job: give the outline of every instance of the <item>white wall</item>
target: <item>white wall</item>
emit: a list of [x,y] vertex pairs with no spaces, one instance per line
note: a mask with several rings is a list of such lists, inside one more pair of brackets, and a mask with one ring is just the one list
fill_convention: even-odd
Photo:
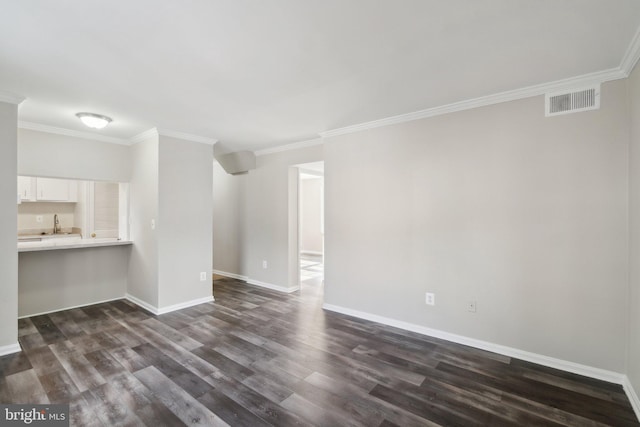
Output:
[[[159,285],[158,308],[162,308],[212,296],[212,287],[211,274],[213,267],[212,227],[213,147],[209,145],[160,136],[159,153],[159,218],[158,225]],[[203,282],[200,278],[200,272],[205,272],[207,280]]]
[[323,179],[320,177],[316,178],[302,179],[300,182],[301,186],[300,191],[300,252],[323,253],[322,218],[322,203],[321,203]]
[[[63,306],[92,303],[107,298],[124,297],[126,293],[156,309],[211,296],[210,275],[212,268],[212,146],[162,137],[151,131],[148,138],[130,147],[20,129],[18,160],[21,174],[79,179],[130,182],[130,212],[132,247],[126,249],[127,257],[122,257],[122,252],[85,250],[65,252],[65,256],[50,253],[51,258],[57,260],[60,271],[67,271],[79,263],[99,266],[104,261],[114,268],[112,274],[95,275],[80,269],[73,276],[53,274],[49,279],[50,286],[64,294],[77,283],[86,282],[85,291],[67,299],[52,299]],[[20,257],[21,271],[40,270],[47,265],[46,254],[26,255]],[[23,297],[23,314],[41,311],[43,306],[37,299]],[[21,274],[20,287],[25,293],[37,288],[33,274]],[[207,272],[207,281],[200,282],[200,272]],[[153,219],[156,224],[155,230],[150,226]],[[111,289],[106,293],[99,290]],[[92,302],[89,295],[96,297]],[[15,253],[15,236],[13,242]]]
[[80,138],[24,129],[18,129],[18,175],[98,180],[120,182],[129,182],[131,175],[130,147]]
[[243,257],[247,249],[245,245],[247,241],[246,230],[248,213],[246,208],[249,174],[235,175],[227,174],[218,162],[213,162],[213,267],[217,270],[242,276],[247,276],[244,268]]
[[630,97],[631,113],[631,133],[629,157],[630,172],[629,187],[630,217],[630,231],[629,254],[630,271],[629,306],[630,313],[629,317],[628,336],[629,343],[627,354],[627,375],[636,392],[640,394],[640,70],[637,66],[628,80]]
[[0,275],[1,279],[0,292],[0,354],[10,351],[7,346],[15,346],[17,341],[18,279],[18,257],[16,247],[17,225],[17,152],[17,105],[0,102],[0,242]]
[[[627,227],[628,114],[625,80],[603,84],[601,110],[545,119],[542,96],[329,138],[325,142],[325,215],[326,237],[325,302],[343,307],[616,372],[625,371],[628,284]],[[427,290],[436,294],[436,306],[428,307],[424,302]],[[466,311],[467,301],[477,301],[477,314]]]
[[[214,165],[213,193],[214,197],[214,269],[229,273],[248,277],[251,282],[275,286],[281,289],[290,289],[289,264],[289,208],[288,203],[291,166],[323,160],[322,145],[260,156],[257,157],[257,168],[244,175],[235,176],[227,175],[218,164]],[[268,268],[264,269],[261,264],[267,260]]]
[[[211,145],[189,142],[152,134],[147,140],[132,145],[132,176],[130,185],[131,199],[131,233],[134,244],[129,265],[128,293],[154,309],[161,310],[174,305],[212,297],[210,274],[212,270],[212,163],[213,153]],[[200,281],[200,272],[207,272],[207,281]],[[155,229],[151,227],[152,220],[155,224]]]
[[[247,222],[243,245],[247,249],[242,259],[243,269],[250,280],[284,288],[291,288],[289,274],[289,209],[288,205],[289,191],[289,167],[300,164],[323,160],[322,146],[318,145],[302,149],[259,156],[257,160],[257,168],[248,173],[247,200]],[[267,270],[262,267],[263,259],[269,264]],[[225,250],[216,246],[214,250]]]
[[127,268],[131,246],[115,246],[107,247],[29,252],[19,253],[19,316],[27,316],[71,307],[91,304],[102,301],[125,297],[127,285]]
[[157,229],[152,229],[151,225],[152,219],[158,227],[159,182],[159,143],[157,135],[152,135],[147,139],[132,146],[131,151],[132,170],[130,184],[130,235],[134,243],[128,267],[128,294],[154,307],[158,307],[158,244]]

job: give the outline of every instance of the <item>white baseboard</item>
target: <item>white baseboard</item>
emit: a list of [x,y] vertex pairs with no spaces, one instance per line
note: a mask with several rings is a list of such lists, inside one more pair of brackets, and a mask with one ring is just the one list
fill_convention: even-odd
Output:
[[628,397],[638,420],[640,421],[640,399],[637,394],[632,385],[628,377],[625,374],[624,379],[623,384],[622,384],[626,394]]
[[160,315],[168,313],[174,311],[190,307],[197,305],[214,301],[214,296],[209,296],[180,303],[160,308],[154,306],[130,294],[126,294],[126,299],[141,307],[155,315]]
[[593,367],[538,354],[492,343],[418,325],[381,316],[324,303],[322,308],[328,310],[410,331],[496,353],[565,371],[617,384],[624,384],[624,374]]
[[18,342],[13,344],[2,346],[0,346],[0,356],[3,356],[15,353],[20,352],[22,351],[20,346]]
[[156,314],[165,314],[174,311],[182,309],[191,307],[197,305],[212,302],[214,301],[213,295],[201,298],[192,300],[160,308],[157,311],[159,312]]
[[243,281],[249,284],[285,293],[291,293],[299,290],[300,286],[296,287],[289,288],[252,279],[248,278],[250,277],[213,269],[213,273],[219,275]]
[[323,252],[319,251],[301,250],[300,253],[302,254],[315,255],[322,256],[323,254]]
[[236,274],[214,269],[213,272],[215,274],[235,279],[243,281],[247,282],[248,278],[249,277]]
[[255,280],[251,279],[248,279],[247,282],[249,284],[265,288],[285,293],[290,293],[298,291],[300,288],[299,286],[290,288],[285,287],[268,283]]
[[17,318],[20,319],[36,316],[54,313],[56,312],[68,310],[85,307],[93,305],[98,304],[114,301],[126,298],[126,296],[125,295],[109,299],[92,302],[58,309],[42,312],[31,314],[20,316]]
[[158,315],[158,308],[132,295],[128,293],[125,296],[125,298],[135,304],[152,313],[156,315]]

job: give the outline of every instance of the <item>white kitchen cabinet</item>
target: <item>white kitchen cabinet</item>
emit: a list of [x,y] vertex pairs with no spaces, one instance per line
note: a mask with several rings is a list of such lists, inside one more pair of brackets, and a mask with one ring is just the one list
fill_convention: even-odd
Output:
[[22,176],[17,176],[17,192],[20,197],[21,201],[35,201],[36,199],[35,190],[36,186],[35,182],[35,178]]
[[65,180],[48,178],[36,178],[36,187],[37,191],[36,198],[39,201],[69,201],[69,181]]
[[39,201],[48,202],[77,202],[78,198],[78,186],[77,181],[72,180],[18,176],[18,193],[21,202],[35,202]]

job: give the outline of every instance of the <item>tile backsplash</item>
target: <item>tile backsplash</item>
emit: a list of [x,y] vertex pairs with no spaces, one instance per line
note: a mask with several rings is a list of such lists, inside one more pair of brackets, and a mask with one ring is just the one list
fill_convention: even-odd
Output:
[[[69,229],[76,227],[75,208],[75,203],[27,202],[18,205],[18,233],[24,233],[25,230],[30,230],[53,229],[54,223],[54,215],[58,213],[59,222],[62,229]],[[42,222],[37,222],[37,216],[42,216]]]

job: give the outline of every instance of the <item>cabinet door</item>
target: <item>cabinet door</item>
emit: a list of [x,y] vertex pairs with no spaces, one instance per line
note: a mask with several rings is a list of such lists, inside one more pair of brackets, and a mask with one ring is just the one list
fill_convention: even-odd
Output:
[[44,178],[37,178],[36,182],[37,190],[37,200],[44,201],[69,201],[69,185],[67,180]]
[[35,201],[35,187],[34,183],[35,179],[31,177],[19,176],[17,178],[17,188],[18,194],[22,201]]

